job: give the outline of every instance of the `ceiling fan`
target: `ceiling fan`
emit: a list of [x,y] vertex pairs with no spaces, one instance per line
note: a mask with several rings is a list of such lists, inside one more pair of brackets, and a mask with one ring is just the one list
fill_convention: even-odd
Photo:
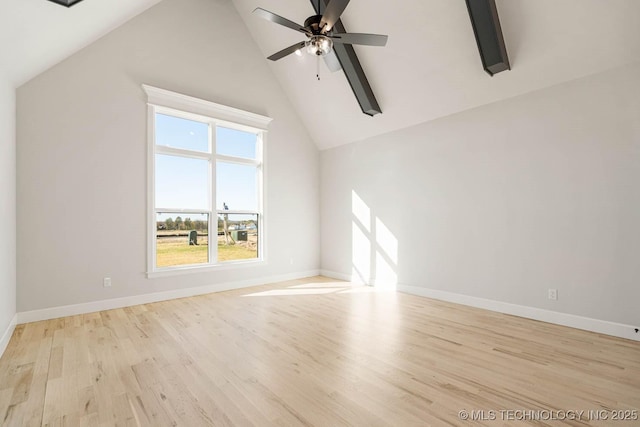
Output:
[[269,60],[276,61],[285,57],[306,47],[307,52],[318,57],[324,57],[327,64],[331,71],[338,71],[341,67],[332,52],[333,43],[350,44],[372,46],[386,46],[388,35],[353,33],[334,33],[332,29],[351,0],[330,0],[323,14],[311,16],[305,20],[304,25],[301,25],[261,8],[256,8],[253,13],[262,18],[302,33],[306,35],[308,39],[292,45],[268,57]]

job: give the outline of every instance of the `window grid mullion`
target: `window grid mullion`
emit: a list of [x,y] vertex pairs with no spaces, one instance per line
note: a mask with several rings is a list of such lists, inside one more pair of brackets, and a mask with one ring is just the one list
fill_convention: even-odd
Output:
[[238,164],[257,167],[261,165],[261,161],[254,159],[250,159],[239,157],[225,155],[217,154],[216,153],[215,157],[217,161],[222,161],[222,162]]
[[259,210],[223,210],[217,209],[216,212],[218,214],[233,214],[244,215],[259,214]]
[[155,153],[158,154],[189,158],[209,161],[212,159],[213,155],[207,152],[202,152],[171,147],[163,146],[156,146]]

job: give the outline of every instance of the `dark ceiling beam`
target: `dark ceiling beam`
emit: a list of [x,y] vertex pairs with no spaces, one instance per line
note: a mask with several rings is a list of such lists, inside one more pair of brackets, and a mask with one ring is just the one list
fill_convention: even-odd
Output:
[[510,70],[510,66],[496,6],[495,0],[466,0],[467,7],[469,12],[474,33],[482,61],[483,67],[491,76],[502,71]]
[[70,7],[77,3],[78,3],[82,0],[49,0],[51,1],[58,4],[68,7]]
[[[363,113],[372,116],[382,113],[380,107],[375,97],[353,47],[350,45],[334,43],[333,49],[340,63],[346,77],[361,108]],[[320,15],[330,0],[310,0],[315,12]],[[334,24],[333,28],[336,33],[347,33],[340,19]]]

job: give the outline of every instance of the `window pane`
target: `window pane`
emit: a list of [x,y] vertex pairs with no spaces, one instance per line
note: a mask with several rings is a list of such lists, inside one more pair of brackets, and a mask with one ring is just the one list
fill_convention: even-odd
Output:
[[218,214],[218,262],[252,259],[258,258],[258,223],[258,214],[252,214],[248,215],[242,214]]
[[167,267],[209,263],[208,253],[208,214],[157,213],[156,218],[156,267]]
[[216,181],[217,193],[217,210],[227,209],[232,210],[258,210],[257,175],[257,168],[253,166],[235,164],[218,161],[216,172],[217,176]]
[[221,127],[216,127],[216,148],[217,154],[254,159],[256,158],[257,134]]
[[156,159],[156,176],[155,185],[156,197],[155,204],[157,208],[201,209],[206,210],[209,206],[209,162],[205,160],[157,154]]
[[185,149],[205,152],[209,152],[209,125],[204,123],[161,114],[156,114],[155,119],[155,132],[156,144],[169,147]]

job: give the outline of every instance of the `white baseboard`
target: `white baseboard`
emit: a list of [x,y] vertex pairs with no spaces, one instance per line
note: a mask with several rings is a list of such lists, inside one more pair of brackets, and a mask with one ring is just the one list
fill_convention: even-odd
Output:
[[550,323],[632,340],[640,341],[640,333],[635,333],[635,326],[601,320],[564,313],[481,298],[415,286],[398,284],[397,290],[401,292],[474,307]]
[[17,323],[21,324],[70,316],[97,312],[101,311],[169,300],[237,289],[316,276],[320,274],[319,270],[309,271],[231,282],[181,289],[153,293],[70,305],[54,307],[17,313]]
[[7,328],[0,339],[0,356],[1,358],[8,345],[17,324],[18,316],[19,315],[15,314],[9,324]]

